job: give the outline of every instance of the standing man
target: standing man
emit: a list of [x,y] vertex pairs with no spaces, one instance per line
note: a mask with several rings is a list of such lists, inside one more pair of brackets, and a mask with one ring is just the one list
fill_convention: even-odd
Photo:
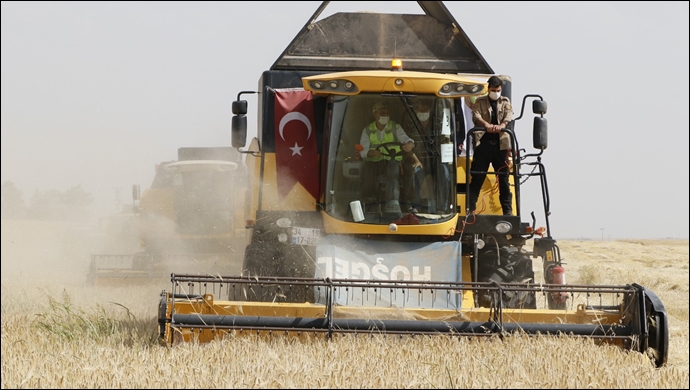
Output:
[[484,127],[484,131],[478,130],[474,132],[474,153],[471,168],[471,176],[469,200],[469,210],[472,214],[476,207],[478,196],[487,174],[485,173],[491,165],[498,178],[499,186],[499,198],[504,215],[512,215],[512,196],[510,189],[508,176],[510,168],[508,160],[511,147],[510,135],[506,132],[501,132],[513,118],[512,105],[507,97],[501,96],[503,82],[498,76],[491,76],[488,80],[488,95],[480,97],[476,100],[473,110],[473,122],[476,127]]

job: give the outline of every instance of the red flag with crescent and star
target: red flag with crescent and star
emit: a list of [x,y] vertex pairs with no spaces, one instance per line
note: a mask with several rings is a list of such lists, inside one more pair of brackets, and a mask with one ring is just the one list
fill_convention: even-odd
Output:
[[318,197],[318,153],[315,129],[313,101],[311,92],[300,88],[292,89],[275,89],[274,94],[275,147],[278,196],[285,197],[298,181],[316,200]]

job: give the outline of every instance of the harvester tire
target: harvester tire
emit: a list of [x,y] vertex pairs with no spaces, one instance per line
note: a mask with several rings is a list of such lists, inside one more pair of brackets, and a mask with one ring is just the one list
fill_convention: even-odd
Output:
[[258,276],[282,276],[277,268],[277,260],[274,251],[264,247],[263,248],[256,245],[248,245],[245,250],[245,254],[241,274],[245,276],[253,277]]
[[[534,275],[531,258],[527,254],[521,253],[516,247],[501,247],[498,253],[495,248],[486,249],[480,252],[479,259],[479,264],[478,281],[482,282],[534,284]],[[501,298],[503,308],[516,309],[536,309],[536,293],[527,291],[504,291]],[[498,297],[488,292],[478,294],[478,302],[480,307],[492,307],[496,305],[498,301]]]
[[[242,276],[252,277],[313,277],[313,267],[310,275],[306,274],[305,267],[298,266],[303,256],[300,250],[289,250],[287,246],[283,247],[285,251],[281,253],[278,249],[255,245],[248,245],[245,251],[245,257],[242,270]],[[268,302],[313,302],[313,293],[312,289],[300,288],[295,286],[266,283],[257,283],[245,286],[244,294],[249,300]]]
[[[273,276],[271,270],[271,264],[274,263],[273,254],[265,249],[254,245],[248,245],[245,250],[245,255],[242,267],[241,275],[252,279],[267,276]],[[243,298],[252,301],[258,301],[262,302],[271,301],[274,294],[271,292],[269,287],[258,283],[256,284],[249,284],[243,287]]]

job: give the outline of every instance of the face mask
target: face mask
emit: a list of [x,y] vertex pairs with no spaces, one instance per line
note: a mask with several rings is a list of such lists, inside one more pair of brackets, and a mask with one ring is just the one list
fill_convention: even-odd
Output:
[[418,111],[417,116],[420,121],[420,122],[424,122],[428,120],[430,116],[430,113],[428,112],[419,112]]
[[383,117],[383,116],[379,118],[378,121],[380,124],[386,126],[389,121],[389,117]]
[[493,92],[493,91],[489,93],[489,95],[490,99],[494,100],[498,100],[501,95],[501,93],[499,92]]

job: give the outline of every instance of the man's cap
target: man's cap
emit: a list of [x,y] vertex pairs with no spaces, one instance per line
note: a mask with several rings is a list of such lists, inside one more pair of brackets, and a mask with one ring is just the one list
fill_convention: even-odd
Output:
[[381,109],[388,109],[387,103],[384,101],[379,101],[373,105],[372,112],[375,112]]

